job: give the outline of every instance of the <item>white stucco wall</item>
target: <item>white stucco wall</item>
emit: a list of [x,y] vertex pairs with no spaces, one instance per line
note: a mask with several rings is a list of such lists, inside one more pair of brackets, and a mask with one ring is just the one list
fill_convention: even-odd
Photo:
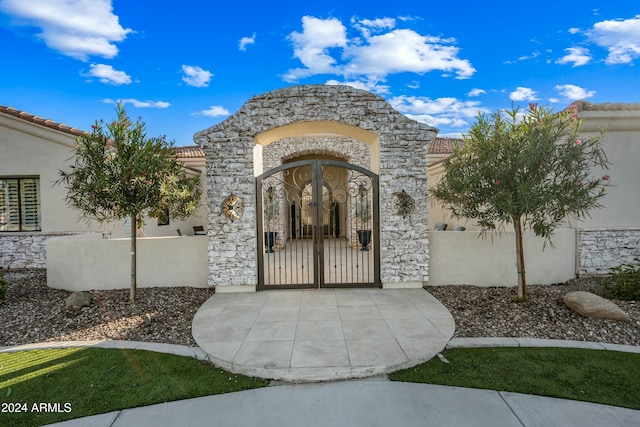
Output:
[[[47,250],[46,264],[47,272],[47,283],[49,287],[71,291],[91,290],[126,289],[130,288],[130,239],[105,239],[95,235],[85,235],[54,238],[49,239],[46,244]],[[142,238],[137,240],[137,287],[173,287],[178,286],[207,287],[208,267],[207,236],[184,236],[174,237]]]
[[[607,131],[602,141],[602,145],[610,163],[609,170],[598,169],[593,172],[595,176],[609,175],[611,184],[607,189],[607,195],[602,201],[604,208],[592,210],[590,217],[576,223],[576,227],[587,228],[632,227],[640,227],[640,198],[638,192],[638,187],[640,180],[640,109],[631,110],[617,109],[589,110],[580,112],[580,117],[583,121],[581,129],[586,136],[592,134],[603,127],[607,127]],[[618,104],[621,108],[625,104]]]
[[[487,234],[485,238],[479,237],[479,233],[475,231],[456,232],[452,231],[429,231],[430,253],[430,272],[428,285],[454,285],[501,286],[515,286],[517,282],[515,239],[515,232],[505,232],[501,235]],[[553,241],[555,247],[546,246],[543,251],[543,240],[537,237],[531,232],[526,232],[524,237],[525,267],[528,284],[548,284],[564,282],[575,277],[576,269],[576,230],[564,228],[557,231]]]
[[[73,157],[75,150],[75,136],[71,134],[54,129],[8,114],[0,114],[0,177],[40,177],[41,232],[0,232],[0,267],[11,268],[44,267],[44,242],[48,237],[73,233],[110,232],[113,238],[128,236],[130,232],[124,221],[107,224],[102,224],[81,219],[79,212],[64,202],[68,191],[62,185],[53,185],[59,179],[59,170],[69,168],[73,163]],[[168,236],[176,236],[179,228],[183,235],[193,235],[193,226],[207,226],[206,192],[204,190],[198,213],[182,221],[170,219],[170,225],[160,227],[155,219],[148,219],[143,231],[147,237]],[[182,159],[186,166],[193,169],[191,173],[205,172],[206,167],[204,158]],[[202,184],[204,188],[206,178],[202,173]]]
[[[598,177],[609,174],[611,185],[607,189],[607,196],[601,201],[603,208],[590,210],[590,216],[581,221],[571,220],[570,226],[580,228],[640,227],[640,198],[638,194],[638,184],[640,180],[640,108],[635,104],[587,104],[587,110],[581,110],[579,114],[582,121],[581,132],[584,136],[596,134],[602,126],[608,128],[602,140],[602,145],[610,163],[608,171],[595,167],[592,172],[593,176]],[[436,222],[446,222],[451,227],[458,224],[463,225],[469,230],[480,230],[474,220],[453,219],[448,211],[443,210],[439,203],[430,203],[429,224],[431,229]],[[429,170],[429,186],[435,186],[444,173],[444,169],[441,163],[432,166]]]

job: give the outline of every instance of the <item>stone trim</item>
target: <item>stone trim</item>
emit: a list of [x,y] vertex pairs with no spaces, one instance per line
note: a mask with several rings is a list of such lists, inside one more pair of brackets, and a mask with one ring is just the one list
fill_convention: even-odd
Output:
[[624,228],[622,227],[608,228],[580,229],[578,233],[578,275],[602,275],[611,274],[611,268],[618,266],[625,263],[637,263],[636,259],[640,259],[640,227],[634,227]]
[[36,232],[32,233],[26,232],[17,232],[15,233],[4,233],[0,234],[0,268],[12,269],[31,268],[46,268],[46,242],[48,238],[82,234],[86,234],[81,232]]
[[[437,133],[436,129],[402,115],[382,98],[374,94],[347,86],[307,85],[288,87],[256,96],[248,101],[234,114],[222,122],[194,135],[195,142],[202,147],[207,159],[207,193],[209,213],[209,285],[257,285],[257,248],[255,186],[256,170],[263,170],[295,152],[300,153],[300,148],[293,149],[279,159],[266,160],[272,164],[254,165],[254,148],[260,135],[292,125],[335,124],[342,137],[352,138],[357,135],[376,135],[376,141],[366,141],[375,145],[380,164],[363,166],[378,173],[380,186],[380,226],[381,282],[386,283],[409,283],[428,281],[427,184],[427,146]],[[232,222],[220,215],[220,204],[230,193],[244,198],[245,208],[243,219]],[[392,213],[392,194],[404,190],[416,201],[413,213],[405,218]],[[277,145],[278,141],[261,141],[262,153],[269,150],[269,143]],[[285,134],[290,140],[297,135]],[[354,143],[353,138],[348,145],[360,145]],[[298,138],[310,135],[301,133]],[[353,158],[350,163],[359,164]]]

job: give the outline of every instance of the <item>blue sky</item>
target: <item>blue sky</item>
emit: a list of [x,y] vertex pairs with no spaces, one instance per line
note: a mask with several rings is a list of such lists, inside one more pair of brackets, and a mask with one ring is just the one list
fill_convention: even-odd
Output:
[[131,118],[142,117],[151,137],[165,134],[179,145],[192,145],[192,135],[223,120],[254,95],[295,84],[348,84],[378,93],[402,113],[440,129],[440,136],[458,136],[469,129],[479,111],[488,111],[536,102],[559,110],[578,98],[594,102],[640,102],[640,5],[639,1],[541,0],[534,2],[458,2],[399,0],[386,2],[356,1],[326,2],[277,1],[263,2],[83,0],[0,0],[0,39],[3,61],[0,70],[0,103],[86,130],[95,120],[115,117],[115,102],[122,99]]

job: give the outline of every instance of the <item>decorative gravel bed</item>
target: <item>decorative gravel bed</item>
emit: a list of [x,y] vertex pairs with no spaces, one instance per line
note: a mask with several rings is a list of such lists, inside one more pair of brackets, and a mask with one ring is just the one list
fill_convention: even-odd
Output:
[[[636,301],[613,301],[632,318],[627,322],[586,318],[572,311],[564,304],[563,299],[566,294],[573,291],[587,291],[603,296],[599,282],[602,278],[578,278],[563,284],[528,286],[529,301],[522,303],[515,303],[516,289],[500,287],[483,288],[472,286],[441,286],[427,287],[428,291],[446,306],[454,317],[456,326],[455,337],[520,337],[588,341],[632,345],[640,345],[640,304]],[[553,310],[555,321],[549,317],[549,307]]]
[[185,287],[165,288],[138,288],[136,303],[129,303],[129,290],[92,291],[94,303],[76,312],[68,312],[65,308],[65,300],[71,293],[46,287],[46,270],[10,270],[5,273],[8,284],[6,300],[0,307],[0,346],[6,346],[49,341],[92,340],[108,339],[141,341],[196,346],[191,333],[191,323],[198,308],[215,292],[211,289]]
[[[213,290],[183,287],[169,288],[139,288],[137,302],[129,303],[129,290],[105,291],[92,291],[94,303],[76,312],[66,312],[64,303],[70,292],[51,289],[46,286],[46,272],[42,270],[12,270],[5,273],[9,283],[6,300],[0,307],[0,346],[7,346],[49,341],[112,339],[167,343],[195,346],[191,331],[192,319],[199,307],[213,294]],[[622,322],[584,318],[566,308],[562,300],[566,293],[575,290],[585,290],[600,293],[596,279],[582,278],[561,285],[529,286],[530,302],[514,303],[515,288],[482,288],[471,286],[452,286],[432,287],[426,288],[450,310],[456,322],[455,337],[523,337],[580,340],[635,345],[640,345],[640,303],[615,301],[631,318],[631,322]],[[549,306],[555,312],[555,323],[548,315]]]

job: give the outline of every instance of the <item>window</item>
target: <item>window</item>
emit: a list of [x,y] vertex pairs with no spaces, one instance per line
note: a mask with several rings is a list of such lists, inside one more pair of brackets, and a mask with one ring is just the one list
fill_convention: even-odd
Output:
[[0,178],[0,232],[11,231],[41,231],[40,199],[39,178]]
[[158,226],[163,226],[168,225],[170,224],[169,215],[169,208],[164,208],[163,211],[162,215],[161,215],[157,218]]

